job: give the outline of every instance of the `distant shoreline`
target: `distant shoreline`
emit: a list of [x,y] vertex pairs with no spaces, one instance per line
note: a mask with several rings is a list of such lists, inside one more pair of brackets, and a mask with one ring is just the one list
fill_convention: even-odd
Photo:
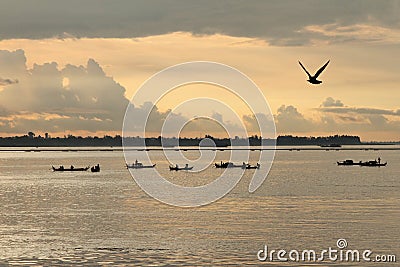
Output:
[[245,147],[247,148],[239,147],[169,147],[96,147],[87,148],[81,147],[39,147],[26,149],[28,147],[1,147],[0,152],[111,152],[134,151],[162,151],[166,150],[173,151],[200,151],[198,150],[207,151],[359,151],[400,150],[400,147],[390,147],[390,145],[384,145],[384,147],[366,147],[367,144],[362,144],[355,147],[327,148],[311,146],[288,146],[266,147]]
[[92,137],[91,136],[85,137],[69,135],[62,138],[58,137],[53,138],[46,134],[45,137],[40,136],[35,136],[34,132],[29,132],[28,135],[9,137],[0,137],[0,147],[40,148],[81,147],[124,147],[156,147],[173,148],[178,146],[183,147],[201,147],[206,148],[215,146],[219,148],[231,148],[248,146],[252,147],[271,146],[322,146],[325,150],[326,148],[333,149],[345,145],[355,145],[359,146],[372,145],[393,145],[400,144],[400,142],[361,142],[360,137],[348,135],[337,135],[321,137],[303,137],[287,135],[283,136],[279,136],[275,139],[265,139],[256,135],[245,138],[235,137],[234,139],[224,138],[216,138],[206,134],[204,138],[187,138],[183,137],[179,138],[151,137],[150,138],[134,137],[122,137],[119,135],[114,136]]

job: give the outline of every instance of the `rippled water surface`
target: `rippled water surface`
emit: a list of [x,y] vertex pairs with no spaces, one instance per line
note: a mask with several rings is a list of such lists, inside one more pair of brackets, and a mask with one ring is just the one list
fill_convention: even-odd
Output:
[[[126,169],[122,152],[104,151],[69,152],[0,152],[0,265],[51,266],[57,265],[120,266],[172,266],[176,265],[195,266],[227,266],[271,264],[258,262],[257,252],[267,244],[270,249],[313,249],[318,251],[336,246],[337,239],[345,238],[352,249],[370,249],[377,254],[395,254],[400,258],[400,151],[393,150],[365,151],[296,151],[277,151],[271,171],[266,181],[255,193],[250,194],[247,190],[253,170],[248,170],[233,191],[224,198],[214,203],[198,208],[179,208],[160,203],[148,196],[139,188]],[[170,172],[161,151],[149,151],[160,173],[174,183],[192,186],[206,184],[217,177],[222,171],[211,167],[201,172]],[[377,168],[336,166],[336,161],[345,159],[364,160],[374,159],[379,156],[389,164],[385,167]],[[99,163],[101,167],[101,173],[58,173],[50,171],[51,165],[64,165],[87,166]],[[229,150],[216,153],[215,161],[229,159]],[[197,151],[186,151],[187,158],[198,158]],[[259,152],[253,151],[250,160],[255,159]],[[240,171],[231,169],[232,178]],[[275,261],[272,265],[288,265]],[[142,156],[143,151],[138,151],[138,159]],[[143,176],[147,170],[138,170]],[[318,266],[334,264],[326,262]],[[359,266],[356,262],[348,266]]]

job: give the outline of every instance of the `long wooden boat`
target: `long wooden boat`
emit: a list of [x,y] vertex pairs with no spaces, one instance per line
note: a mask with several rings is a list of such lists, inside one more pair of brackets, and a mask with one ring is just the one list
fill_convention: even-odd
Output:
[[62,166],[58,168],[56,168],[53,166],[52,165],[52,170],[55,171],[61,172],[70,171],[86,171],[91,167],[87,166],[89,167],[77,168],[65,168]]
[[371,160],[373,161],[362,162],[361,161],[360,166],[377,167],[386,166],[387,164],[387,162],[383,163],[381,163],[375,160]]
[[216,163],[214,164],[216,168],[239,168],[243,166],[244,165],[237,165],[231,162],[222,162],[220,163]]
[[352,166],[356,165],[361,166],[378,167],[385,166],[387,165],[387,162],[383,163],[380,162],[380,160],[373,160],[362,162],[363,161],[355,162],[352,160],[346,160],[344,161],[339,161],[338,160],[337,165],[342,166]]
[[243,164],[242,167],[241,165],[242,169],[258,169],[260,168],[260,164],[258,162],[257,164],[252,166],[253,165],[247,164]]
[[134,169],[138,169],[153,168],[157,165],[156,164],[150,165],[143,165],[143,164],[139,162],[134,162],[136,163],[130,164],[132,165],[126,164],[127,169],[131,169],[130,168]]
[[185,170],[192,170],[193,168],[193,166],[189,167],[187,166],[183,167],[175,166],[169,166],[170,171],[174,171]]
[[361,165],[361,161],[359,162],[355,162],[352,160],[345,160],[343,161],[339,161],[338,160],[337,165],[342,166],[348,166]]

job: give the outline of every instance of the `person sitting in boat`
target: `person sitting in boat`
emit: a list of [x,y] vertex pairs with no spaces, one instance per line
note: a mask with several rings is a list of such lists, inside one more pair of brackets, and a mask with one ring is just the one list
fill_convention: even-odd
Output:
[[256,165],[258,169],[260,168],[260,164],[258,162]]
[[62,170],[64,170],[64,166],[62,164],[59,169]]
[[70,169],[73,170],[74,168],[73,164],[72,166],[71,164]]
[[177,170],[179,168],[178,164],[176,164],[175,167]]
[[187,169],[189,167],[188,164],[185,164],[185,168]]

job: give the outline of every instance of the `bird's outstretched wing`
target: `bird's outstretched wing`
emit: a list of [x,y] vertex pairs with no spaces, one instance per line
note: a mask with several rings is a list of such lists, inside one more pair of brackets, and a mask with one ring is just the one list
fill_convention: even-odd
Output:
[[330,60],[327,61],[329,62],[327,62],[315,73],[314,77],[316,78],[321,74],[328,64],[329,64]]
[[300,61],[298,61],[300,65],[307,74],[309,77],[310,79],[312,76],[310,74],[302,64]]

